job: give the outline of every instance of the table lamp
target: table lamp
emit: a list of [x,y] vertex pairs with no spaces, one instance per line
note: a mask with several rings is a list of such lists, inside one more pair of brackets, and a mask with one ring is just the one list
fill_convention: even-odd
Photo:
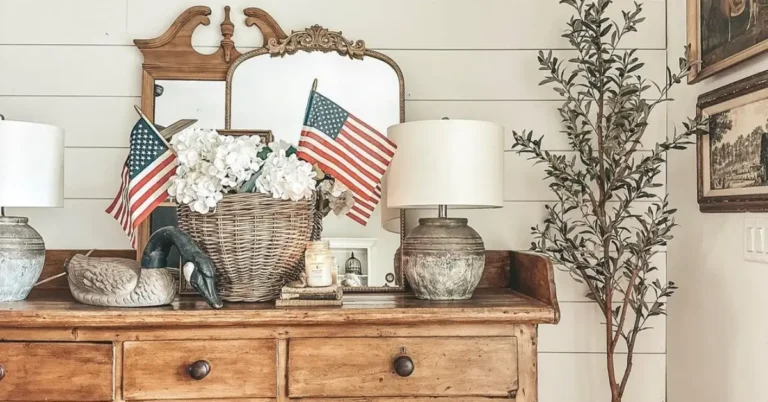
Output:
[[45,259],[45,244],[39,233],[29,226],[27,218],[5,216],[5,207],[63,207],[64,141],[64,133],[62,129],[52,126],[40,124],[14,121],[8,121],[0,119],[0,302],[24,300],[38,280],[43,268]]
[[417,298],[432,300],[462,300],[471,298],[481,278],[485,264],[485,250],[483,240],[476,231],[467,225],[467,218],[448,218],[448,208],[497,208],[503,206],[503,176],[504,128],[491,122],[463,120],[411,121],[388,128],[388,137],[396,143],[398,148],[388,172],[387,189],[387,206],[391,208],[419,209],[436,208],[438,218],[420,218],[418,227],[408,234],[402,246],[403,270]]

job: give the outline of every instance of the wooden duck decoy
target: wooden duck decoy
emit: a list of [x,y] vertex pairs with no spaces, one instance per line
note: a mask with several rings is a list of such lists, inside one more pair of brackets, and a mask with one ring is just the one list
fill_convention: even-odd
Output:
[[82,303],[101,306],[122,307],[146,307],[170,304],[178,293],[178,282],[176,276],[168,266],[168,255],[172,246],[176,246],[183,258],[188,261],[182,268],[182,273],[193,288],[200,293],[209,305],[214,308],[221,308],[223,304],[216,290],[215,283],[213,262],[186,233],[174,227],[165,227],[154,233],[147,244],[142,258],[141,267],[136,260],[113,258],[96,258],[78,254],[71,258],[65,265],[71,292],[74,298]]

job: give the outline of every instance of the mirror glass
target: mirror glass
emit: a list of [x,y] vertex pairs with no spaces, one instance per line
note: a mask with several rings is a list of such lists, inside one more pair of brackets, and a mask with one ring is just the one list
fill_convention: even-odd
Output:
[[[155,80],[155,88],[154,121],[160,127],[165,127],[183,119],[198,119],[196,126],[201,127],[223,128],[225,120],[225,101],[226,83],[222,81],[161,80]],[[169,203],[160,205],[150,216],[150,233],[167,226],[178,226],[175,206]],[[168,261],[172,265],[178,265],[174,261],[179,261],[179,268],[181,259],[175,247],[171,250]]]
[[[267,129],[272,131],[275,139],[297,144],[300,137],[309,94],[314,80],[318,80],[317,91],[385,135],[388,127],[401,122],[401,101],[400,80],[394,68],[385,61],[366,56],[362,59],[352,59],[334,52],[301,52],[283,57],[272,57],[265,54],[252,57],[239,64],[231,75],[230,90],[230,129]],[[400,235],[396,227],[394,233],[383,229],[382,208],[381,201],[365,227],[344,216],[329,215],[324,219],[323,238],[329,240],[335,256],[340,278],[347,273],[359,273],[359,283],[346,283],[352,287],[384,287],[403,286],[395,273],[395,255],[400,243]],[[384,210],[384,216],[390,219],[399,212]]]
[[223,128],[225,120],[225,101],[226,83],[222,81],[159,80],[158,80],[155,83],[155,111],[154,121],[157,125],[165,127],[183,119],[197,119],[196,127],[217,128]]

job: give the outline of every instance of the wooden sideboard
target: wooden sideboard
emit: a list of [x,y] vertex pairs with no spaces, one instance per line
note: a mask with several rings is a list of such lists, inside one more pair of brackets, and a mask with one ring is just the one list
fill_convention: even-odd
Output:
[[[489,250],[487,267],[481,286],[471,301],[435,302],[417,300],[410,294],[345,294],[344,307],[276,309],[274,303],[228,304],[221,310],[212,310],[199,298],[182,296],[172,306],[141,309],[103,308],[78,304],[58,282],[36,291],[24,302],[0,303],[0,401],[204,401],[255,402],[299,400],[332,402],[351,401],[392,402],[461,401],[474,402],[510,399],[522,402],[537,402],[537,324],[559,322],[552,266],[546,258],[523,253]],[[45,274],[56,272],[55,261],[71,253],[62,251],[52,257]]]

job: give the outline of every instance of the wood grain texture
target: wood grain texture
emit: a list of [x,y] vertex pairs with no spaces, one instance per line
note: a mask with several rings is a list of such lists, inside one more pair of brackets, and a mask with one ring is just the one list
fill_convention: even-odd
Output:
[[277,396],[277,400],[281,402],[289,400],[288,391],[288,339],[280,339],[277,341],[276,360],[275,359],[276,367],[276,382],[277,386],[276,390]]
[[[210,340],[253,339],[277,339],[282,340],[300,338],[321,338],[339,335],[339,325],[322,325],[288,326],[268,326],[248,327],[242,326],[186,328],[170,327],[134,329],[84,328],[73,331],[48,331],[37,329],[20,329],[12,331],[4,329],[0,332],[4,339],[12,340],[25,339],[34,336],[56,340],[103,341],[107,340],[138,341],[179,340],[202,338]],[[450,337],[468,337],[482,335],[486,336],[508,336],[515,330],[515,324],[491,324],[487,323],[473,324],[462,324],[456,323],[451,325],[435,324],[389,325],[344,325],[344,336],[360,338],[445,336]]]
[[124,349],[123,342],[113,342],[114,359],[113,382],[114,386],[113,393],[115,401],[123,398],[123,394],[124,356]]
[[457,399],[456,397],[372,397],[367,397],[365,398],[303,398],[299,401],[306,402],[499,402],[500,398],[490,397],[462,397]]
[[0,364],[4,367],[6,374],[0,382],[0,401],[37,401],[46,400],[69,401],[104,401],[112,399],[112,389],[113,357],[112,344],[40,343],[0,343]]
[[511,271],[512,252],[500,250],[488,250],[486,253],[485,267],[477,288],[490,288],[509,287]]
[[230,8],[226,6],[224,20],[221,24],[221,33],[230,36],[220,40],[216,52],[207,55],[199,53],[192,48],[192,37],[194,32],[199,25],[208,25],[212,22],[209,17],[211,9],[205,6],[196,6],[188,9],[181,13],[162,35],[152,39],[138,39],[134,40],[135,45],[139,48],[144,58],[143,69],[155,76],[162,75],[174,79],[192,79],[221,80],[231,64],[240,54],[234,47],[231,37],[235,27],[230,20]]
[[173,326],[184,327],[189,326],[198,327],[202,321],[207,326],[254,325],[291,325],[299,323],[307,325],[358,324],[380,324],[384,322],[393,325],[450,323],[550,323],[556,320],[556,311],[552,306],[512,290],[504,289],[480,289],[471,300],[452,302],[434,302],[419,300],[410,294],[347,294],[342,308],[297,308],[288,310],[275,308],[274,303],[229,303],[221,310],[211,310],[201,298],[182,296],[169,306],[134,309],[106,308],[83,305],[73,300],[68,292],[33,292],[26,301],[0,304],[0,327],[70,327],[75,325],[79,328],[95,327],[136,328]]
[[[290,397],[440,396],[489,396],[506,397],[517,389],[517,345],[515,337],[501,338],[398,338],[364,339],[347,338],[339,339],[299,339],[290,341],[288,356],[288,388]],[[394,359],[401,354],[402,347],[413,361],[415,368],[413,374],[408,377],[401,377],[396,374],[392,366]]]
[[[124,342],[124,357],[123,391],[125,399],[208,398],[231,398],[272,397],[276,396],[276,340],[233,340],[200,342],[190,341],[148,342]],[[186,369],[197,360],[204,360],[210,363],[211,371],[206,377],[199,381],[191,378]]]
[[[511,287],[517,289],[548,305],[553,306],[555,314],[555,323],[559,322],[560,314],[555,287],[553,267],[550,260],[537,255],[525,253],[514,253],[512,257],[513,271],[511,282]],[[542,270],[540,264],[544,264],[547,268]]]
[[519,387],[515,395],[515,402],[538,402],[538,365],[537,332],[536,326],[530,325],[521,325],[515,332],[519,347],[518,352],[518,364],[526,369],[520,371],[518,380],[519,382]]

